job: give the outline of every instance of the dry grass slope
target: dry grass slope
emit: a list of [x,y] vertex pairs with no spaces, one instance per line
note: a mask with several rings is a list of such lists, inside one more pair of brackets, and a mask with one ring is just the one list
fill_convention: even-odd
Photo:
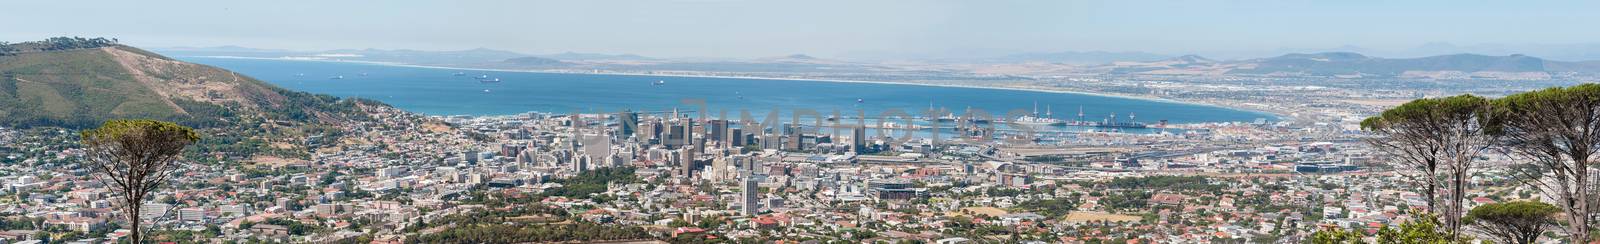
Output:
[[[239,116],[253,116],[264,120],[294,122],[330,122],[361,117],[348,100],[287,90],[223,69],[178,61],[143,50],[115,44],[56,50],[40,49],[36,43],[9,44],[23,51],[0,55],[0,126],[19,127],[43,126],[86,127],[97,125],[103,120],[121,118],[146,118],[176,121],[189,126],[208,127],[228,125]],[[370,100],[360,103],[377,104]]]

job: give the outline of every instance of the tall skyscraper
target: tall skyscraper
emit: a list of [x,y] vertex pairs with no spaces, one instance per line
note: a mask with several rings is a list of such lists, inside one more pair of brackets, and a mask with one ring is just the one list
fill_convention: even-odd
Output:
[[693,168],[698,166],[695,164],[700,148],[693,135],[693,121],[689,119],[684,119],[682,127],[683,135],[683,163],[680,168],[682,175],[685,179],[693,178]]
[[762,165],[759,159],[746,156],[740,157],[742,164],[744,165],[740,165],[745,171],[749,171],[751,176],[757,175],[763,173]]
[[678,168],[676,168],[678,174],[684,179],[688,179],[692,178],[693,168],[696,167],[694,155],[692,151],[692,147],[687,147],[680,149],[680,158]]
[[608,158],[607,167],[621,167],[625,166],[631,162],[632,157],[632,153],[628,152],[618,151],[613,150]]
[[758,196],[758,185],[755,177],[746,177],[741,184],[742,188],[742,198],[743,200],[741,212],[747,216],[752,216],[756,214],[759,201]]
[[686,137],[689,131],[686,127],[676,124],[682,122],[668,122],[672,124],[665,130],[663,137],[662,144],[669,148],[681,148],[688,140]]
[[651,119],[640,126],[643,133],[643,136],[635,136],[643,142],[656,143],[660,141],[662,134],[663,127],[659,120]]
[[638,113],[631,111],[625,111],[621,113],[619,120],[621,124],[622,129],[621,131],[624,138],[634,135],[636,131],[641,124]]
[[719,141],[725,143],[728,141],[728,136],[727,138],[729,124],[727,120],[709,120],[707,127],[707,139],[712,140]]
[[786,130],[787,134],[787,139],[785,142],[785,149],[787,150],[800,151],[803,145],[803,141],[804,137],[803,129],[799,124],[794,124],[788,126]]
[[726,157],[717,157],[712,159],[712,164],[709,171],[702,171],[702,178],[711,178],[718,181],[726,179],[730,175],[728,169],[730,158]]
[[858,128],[853,128],[852,141],[851,147],[852,151],[859,155],[865,153],[866,145],[866,137],[865,133],[866,129],[863,127],[856,127]]
[[589,169],[592,159],[589,155],[585,154],[586,155],[581,155],[575,158],[573,168],[574,172],[583,172]]

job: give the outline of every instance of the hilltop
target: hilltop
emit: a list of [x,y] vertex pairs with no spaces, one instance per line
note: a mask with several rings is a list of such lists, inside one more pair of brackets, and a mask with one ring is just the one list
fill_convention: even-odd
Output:
[[43,41],[8,44],[0,42],[0,126],[15,127],[54,126],[81,128],[95,126],[106,119],[143,118],[168,120],[195,127],[216,127],[231,126],[247,120],[271,121],[279,124],[326,123],[365,118],[354,104],[379,105],[373,101],[340,99],[335,97],[287,90],[225,69],[179,61],[137,48],[119,44],[113,39],[96,38],[92,39],[59,37]]

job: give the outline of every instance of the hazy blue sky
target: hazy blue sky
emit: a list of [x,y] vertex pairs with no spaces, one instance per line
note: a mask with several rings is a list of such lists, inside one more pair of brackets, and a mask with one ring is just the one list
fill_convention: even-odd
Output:
[[1557,44],[1596,43],[1600,36],[1600,1],[1296,1],[993,1],[877,1],[869,0],[741,1],[737,0],[581,1],[27,1],[9,2],[0,18],[0,41],[23,41],[63,35],[116,37],[130,44],[153,47],[233,45],[304,50],[344,48],[398,48],[445,50],[485,47],[531,53],[577,52],[626,53],[671,57],[758,57],[802,53],[820,56],[965,55],[1030,51],[1101,50],[1170,53],[1258,52],[1287,49],[1329,48],[1348,45],[1384,49],[1410,48],[1432,42],[1463,44]]

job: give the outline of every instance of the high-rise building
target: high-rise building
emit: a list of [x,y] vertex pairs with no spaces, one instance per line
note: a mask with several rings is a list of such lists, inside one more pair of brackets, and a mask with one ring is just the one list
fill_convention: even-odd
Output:
[[729,124],[727,120],[708,120],[708,126],[707,139],[726,143],[728,140],[727,136]]
[[758,194],[758,183],[754,177],[746,177],[741,184],[742,188],[742,194],[743,199],[741,213],[748,216],[754,216],[757,212],[757,208],[759,203]]
[[669,148],[681,148],[686,141],[685,135],[688,131],[685,127],[674,124],[668,127],[664,132],[662,143],[665,146]]
[[853,128],[852,141],[851,148],[853,152],[859,155],[865,153],[866,145],[866,136],[865,131],[867,130],[863,127],[857,127]]
[[663,128],[660,122],[654,118],[649,120],[640,122],[641,135],[634,136],[641,142],[648,143],[656,143],[660,142]]
[[520,154],[520,152],[526,148],[525,145],[517,143],[507,143],[501,145],[500,149],[499,156],[508,157],[515,157]]
[[703,178],[707,178],[719,181],[727,178],[728,174],[729,173],[727,169],[729,164],[729,158],[725,157],[717,157],[710,160],[712,161],[709,170],[703,171],[702,176]]
[[683,140],[682,145],[687,146],[693,146],[695,140],[694,135],[695,133],[693,120],[685,119],[682,125],[682,132],[681,139]]
[[610,138],[602,135],[592,135],[580,134],[578,135],[574,135],[580,138],[581,149],[585,153],[597,157],[609,156],[612,149],[612,144]]
[[693,168],[696,167],[695,163],[698,158],[698,154],[703,150],[694,136],[694,120],[685,118],[687,119],[683,119],[682,128],[683,135],[682,136],[684,151],[684,163],[682,169],[684,178],[692,178]]
[[784,144],[781,136],[777,134],[769,133],[765,133],[759,137],[756,143],[758,143],[762,149],[783,149]]
[[663,152],[663,160],[669,166],[682,164],[682,158],[681,151],[677,150],[657,149]]
[[633,151],[613,151],[611,155],[608,158],[608,167],[622,167],[632,163],[633,155]]
[[633,136],[640,125],[639,117],[639,113],[631,111],[625,111],[620,114],[619,120],[621,121],[621,131],[624,138],[629,136]]
[[738,173],[739,178],[750,178],[750,171],[749,166],[750,156],[729,156],[724,158],[727,160],[725,167],[729,166],[734,167],[734,171],[727,174],[733,177],[734,173]]
[[785,149],[787,150],[798,151],[802,149],[804,136],[803,129],[800,125],[796,124],[792,124],[787,127],[785,131],[787,135],[785,143]]
[[592,159],[589,155],[585,154],[579,156],[574,160],[573,171],[576,172],[583,172],[589,169]]
[[525,150],[515,156],[515,163],[521,165],[530,165],[535,163],[535,153]]
[[733,147],[742,147],[746,144],[747,140],[746,136],[740,128],[732,128],[727,136],[732,139],[726,141],[728,146]]
[[688,179],[692,178],[693,168],[696,167],[695,162],[696,161],[693,155],[696,155],[692,152],[693,148],[691,147],[680,149],[681,150],[678,170],[678,174],[684,179]]
[[735,158],[743,165],[739,165],[742,169],[742,170],[750,172],[749,176],[753,176],[762,172],[760,168],[761,168],[762,164],[758,159],[742,155]]

